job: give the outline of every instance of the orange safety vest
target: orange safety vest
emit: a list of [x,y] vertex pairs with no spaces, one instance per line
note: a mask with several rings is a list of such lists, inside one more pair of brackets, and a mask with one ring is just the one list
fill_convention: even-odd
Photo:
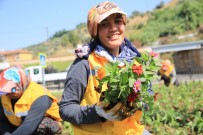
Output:
[[[109,121],[92,124],[86,124],[76,125],[72,125],[74,130],[74,134],[77,135],[141,135],[144,129],[144,125],[140,125],[140,119],[142,115],[142,112],[140,111],[136,111],[136,113],[132,116],[122,121]],[[97,70],[102,67],[107,63],[107,60],[103,57],[97,56],[94,52],[90,54],[88,58],[90,67],[90,74],[89,78],[88,83],[84,97],[81,103],[82,106],[95,104],[99,102],[100,94],[94,90],[94,86],[98,86],[98,81],[96,80]]]
[[52,100],[53,101],[51,107],[46,111],[45,116],[47,116],[51,117],[57,121],[62,121],[59,114],[59,108],[57,103],[57,99],[53,96],[51,94],[47,89],[40,85],[35,83],[36,82],[31,82],[28,87],[24,92],[23,94],[14,105],[14,111],[12,108],[11,100],[8,96],[4,95],[2,95],[2,99],[1,97],[3,109],[6,116],[10,122],[11,123],[16,126],[20,126],[22,122],[21,117],[23,116],[27,116],[28,112],[30,109],[33,102],[38,98],[44,95],[48,95]]

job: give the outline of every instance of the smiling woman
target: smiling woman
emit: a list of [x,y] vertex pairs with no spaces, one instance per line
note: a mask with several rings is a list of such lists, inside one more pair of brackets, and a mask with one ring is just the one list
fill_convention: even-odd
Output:
[[118,56],[119,54],[119,48],[121,43],[123,42],[124,38],[125,25],[126,19],[125,17],[121,17],[124,15],[120,14],[113,14],[111,15],[99,23],[98,28],[98,35],[100,40],[104,45],[104,47],[109,49],[110,53],[114,55],[114,56]]
[[[128,63],[132,62],[134,58],[142,56],[127,38],[125,38],[126,17],[126,13],[119,7],[114,3],[112,2],[105,1],[91,8],[88,13],[87,20],[87,25],[88,31],[91,37],[92,38],[90,42],[77,49],[75,52],[77,57],[69,69],[67,75],[65,86],[60,103],[59,102],[60,111],[60,115],[63,120],[71,123],[73,127],[75,135],[115,135],[134,134],[138,135],[145,134],[145,135],[150,134],[147,130],[145,130],[144,126],[140,124],[140,120],[143,112],[133,106],[129,107],[121,102],[117,102],[115,106],[107,107],[109,103],[101,99],[103,91],[109,91],[106,87],[102,87],[101,92],[97,90],[99,83],[97,79],[101,74],[98,72],[100,68],[102,68],[108,63],[121,63],[125,61]],[[130,114],[132,115],[125,115]]]

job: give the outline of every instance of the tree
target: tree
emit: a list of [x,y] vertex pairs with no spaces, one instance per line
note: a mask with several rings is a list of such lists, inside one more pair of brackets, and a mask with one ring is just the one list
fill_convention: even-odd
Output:
[[76,47],[79,41],[79,37],[73,32],[70,32],[69,37],[70,44],[71,42],[73,46]]
[[60,37],[66,33],[69,32],[64,29],[60,31],[59,31],[54,34],[52,38]]
[[162,1],[154,8],[157,9],[162,9],[160,8],[164,7],[164,2]]

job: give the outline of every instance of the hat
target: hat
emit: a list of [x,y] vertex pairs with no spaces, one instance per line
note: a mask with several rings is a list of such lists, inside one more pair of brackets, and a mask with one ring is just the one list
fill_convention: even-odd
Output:
[[119,8],[115,3],[107,1],[106,1],[104,2],[103,2],[99,4],[95,7],[92,7],[89,12],[88,14],[87,23],[88,30],[92,38],[95,38],[97,35],[97,25],[106,18],[110,15],[115,13],[119,13],[123,15],[123,20],[126,25],[126,13]]
[[161,66],[162,70],[168,70],[168,68],[171,64],[170,60],[166,59],[167,60],[162,61],[162,68]]

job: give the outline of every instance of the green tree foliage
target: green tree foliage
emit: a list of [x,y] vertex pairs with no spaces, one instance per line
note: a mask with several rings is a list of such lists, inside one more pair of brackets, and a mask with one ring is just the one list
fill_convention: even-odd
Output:
[[63,30],[59,31],[54,34],[52,38],[60,37],[64,35],[64,34],[68,32],[68,30],[67,32],[64,28]]
[[80,39],[76,33],[72,32],[70,32],[69,34],[69,38],[70,44],[71,42],[73,46],[76,47],[76,46],[79,42]]
[[75,27],[77,28],[75,29],[81,29],[85,27],[86,27],[87,24],[85,23],[81,23]]
[[134,10],[130,16],[130,18],[133,18],[137,16],[143,16],[143,13],[140,12],[136,10],[135,11]]
[[200,9],[200,6],[203,4],[198,2],[200,1],[194,1],[192,2],[188,0],[184,0],[182,5],[180,13],[179,12],[179,16],[182,20],[183,18],[184,25],[185,23],[184,28],[186,30],[191,30],[197,28],[200,24],[198,23],[201,23],[199,19],[198,19],[200,16],[200,19],[203,14],[202,13],[202,9]]
[[69,39],[67,35],[63,35],[61,38],[61,45],[62,47],[66,47],[70,42],[69,43]]
[[180,34],[189,30],[193,30],[198,28],[203,22],[203,0],[192,0],[194,1],[186,0],[182,0],[184,1],[180,1],[178,5],[162,10],[157,9],[151,12],[150,18],[147,22],[147,24],[141,27],[135,29],[135,31],[139,29],[139,31],[143,31],[138,35],[137,36],[133,35],[130,35],[131,41],[136,40],[137,40],[141,41],[143,45],[148,45],[156,40],[160,37],[162,37],[174,35],[174,36]]
[[155,9],[159,9],[163,8],[164,4],[165,5],[163,1],[161,1],[155,8]]

